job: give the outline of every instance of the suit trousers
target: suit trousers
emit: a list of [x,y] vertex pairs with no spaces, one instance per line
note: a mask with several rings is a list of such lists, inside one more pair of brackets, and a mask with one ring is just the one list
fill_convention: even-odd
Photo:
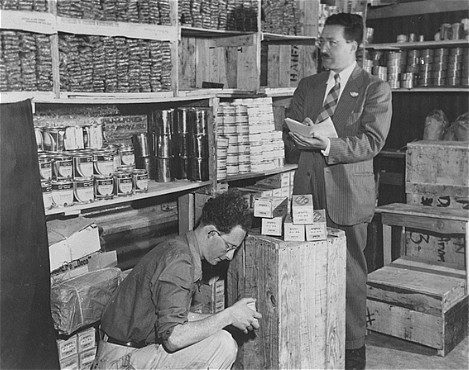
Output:
[[[296,176],[305,176],[310,177],[310,188],[315,209],[325,209],[327,217],[327,225],[333,228],[337,228],[345,231],[347,252],[346,259],[346,349],[356,349],[361,347],[365,344],[366,326],[366,293],[367,265],[364,252],[367,242],[367,233],[368,223],[362,223],[350,226],[346,225],[339,225],[333,222],[330,218],[327,211],[326,196],[326,191],[324,177],[324,168],[327,166],[324,158],[321,153],[313,153],[313,163],[308,172],[304,173],[297,173]],[[294,194],[298,194],[295,190],[294,188]]]

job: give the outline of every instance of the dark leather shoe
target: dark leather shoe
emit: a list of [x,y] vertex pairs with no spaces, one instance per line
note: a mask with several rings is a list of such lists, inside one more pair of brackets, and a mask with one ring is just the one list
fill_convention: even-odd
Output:
[[365,345],[358,349],[354,349],[346,350],[345,357],[345,369],[348,370],[364,370],[366,365],[366,350]]

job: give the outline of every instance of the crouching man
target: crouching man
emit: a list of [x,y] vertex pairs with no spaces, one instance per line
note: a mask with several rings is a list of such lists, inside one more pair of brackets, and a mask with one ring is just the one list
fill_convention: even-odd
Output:
[[254,302],[254,298],[244,298],[222,311],[215,314],[196,314],[189,311],[193,294],[200,283],[202,275],[202,259],[214,266],[222,260],[232,260],[235,251],[242,243],[250,226],[251,218],[246,202],[240,193],[234,189],[210,199],[204,205],[200,224],[194,230],[155,246],[133,269],[120,285],[108,303],[101,320],[101,327],[104,335],[99,344],[98,352],[92,369],[230,369],[234,362],[237,352],[237,344],[229,333],[222,329],[231,325],[246,333],[258,328],[261,315],[247,305]]

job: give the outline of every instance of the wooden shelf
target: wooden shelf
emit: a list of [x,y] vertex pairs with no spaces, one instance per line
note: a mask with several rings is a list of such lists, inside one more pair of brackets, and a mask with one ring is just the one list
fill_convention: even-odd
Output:
[[224,30],[199,28],[188,26],[181,26],[180,28],[182,36],[189,37],[204,37],[208,38],[217,37],[237,36],[255,33],[255,31],[246,31]]
[[0,25],[0,29],[4,29],[19,30],[47,34],[53,34],[57,32],[56,16],[50,13],[46,12],[20,11],[14,10],[0,10],[0,17],[1,21]]
[[62,214],[66,215],[78,215],[83,211],[98,208],[102,208],[114,205],[118,205],[138,200],[151,198],[174,193],[178,193],[198,189],[211,184],[211,181],[199,182],[194,182],[186,180],[179,180],[166,183],[160,183],[150,180],[148,192],[136,194],[124,197],[117,197],[107,200],[98,200],[91,203],[83,204],[77,204],[67,207],[61,207],[50,209],[45,212],[46,216]]
[[244,174],[242,174],[227,176],[227,178],[223,179],[217,180],[217,182],[228,182],[248,179],[255,178],[263,177],[280,173],[286,172],[297,169],[297,164],[287,164],[282,167],[262,172],[252,172]]
[[419,15],[431,13],[440,13],[456,11],[467,11],[467,0],[453,0],[449,1],[433,0],[427,0],[425,1],[417,1],[396,3],[391,5],[378,7],[370,7],[367,13],[367,19],[375,19],[397,17],[402,17],[414,15]]
[[417,87],[410,89],[404,88],[392,89],[393,92],[400,93],[409,93],[422,92],[426,93],[439,92],[453,92],[457,93],[462,92],[469,92],[469,87]]
[[469,40],[442,40],[440,41],[431,41],[413,42],[391,43],[370,44],[366,44],[363,46],[365,49],[384,50],[391,50],[414,49],[420,49],[442,47],[469,47]]
[[306,43],[309,44],[314,44],[316,41],[317,37],[310,36],[284,35],[271,33],[267,33],[263,32],[262,34],[261,32],[261,41],[272,42],[284,42],[302,44]]
[[296,87],[275,88],[272,88],[266,87],[260,90],[267,96],[270,97],[288,97],[293,96]]

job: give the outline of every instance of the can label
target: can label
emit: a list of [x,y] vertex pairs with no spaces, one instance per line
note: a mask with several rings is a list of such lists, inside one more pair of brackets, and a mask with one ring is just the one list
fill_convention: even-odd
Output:
[[121,149],[120,151],[121,165],[135,165],[135,158],[133,149],[127,148],[125,149]]
[[73,169],[72,160],[73,159],[66,157],[58,157],[53,159],[53,163],[54,175],[55,180],[63,180],[72,178]]
[[39,157],[39,167],[40,175],[42,180],[51,180],[52,178],[52,162],[49,158],[43,157]]
[[107,176],[111,176],[114,172],[114,158],[112,154],[110,153],[98,153],[93,155],[94,171],[95,175]]
[[78,202],[84,203],[93,202],[94,200],[94,187],[93,180],[92,178],[89,178],[85,179],[78,179],[74,181],[74,192],[75,200]]
[[74,178],[88,178],[92,176],[93,174],[93,157],[90,155],[80,155],[78,156],[74,156],[73,158]]
[[148,190],[149,177],[147,171],[145,170],[137,170],[132,174],[133,178],[133,181],[134,193],[140,193],[147,192]]
[[109,199],[113,197],[114,180],[112,176],[103,176],[99,177],[95,177],[94,181],[95,183],[95,198],[98,199]]
[[122,174],[116,174],[114,181],[115,195],[120,196],[127,196],[132,194],[133,187],[133,183],[132,176],[129,172],[129,174],[125,173],[120,173]]
[[47,210],[53,208],[55,204],[54,203],[52,195],[52,189],[51,185],[49,181],[41,181],[41,184],[43,199],[44,208]]
[[73,205],[73,185],[71,181],[52,181],[52,193],[53,201],[58,207]]

